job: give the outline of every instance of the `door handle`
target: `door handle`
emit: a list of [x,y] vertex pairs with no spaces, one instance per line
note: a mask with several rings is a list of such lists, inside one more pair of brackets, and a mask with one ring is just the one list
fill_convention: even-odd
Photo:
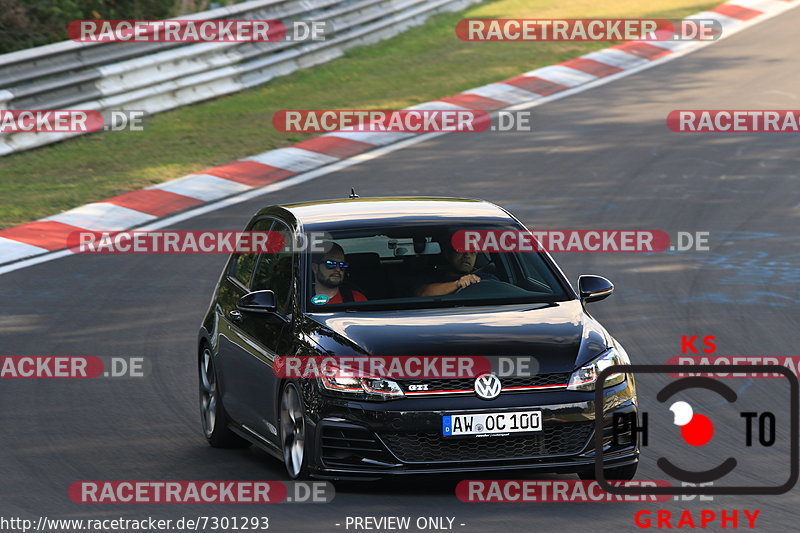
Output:
[[241,322],[243,317],[242,313],[238,310],[231,310],[229,313],[230,318],[235,322]]

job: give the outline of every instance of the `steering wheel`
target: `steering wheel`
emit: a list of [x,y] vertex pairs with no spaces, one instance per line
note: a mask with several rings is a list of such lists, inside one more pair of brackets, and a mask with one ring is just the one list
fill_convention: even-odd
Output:
[[516,286],[501,281],[488,279],[486,280],[481,280],[480,282],[472,284],[468,286],[464,287],[458,289],[449,295],[455,295],[463,293],[465,291],[469,291],[479,287],[483,290],[486,286],[486,284],[498,284]]

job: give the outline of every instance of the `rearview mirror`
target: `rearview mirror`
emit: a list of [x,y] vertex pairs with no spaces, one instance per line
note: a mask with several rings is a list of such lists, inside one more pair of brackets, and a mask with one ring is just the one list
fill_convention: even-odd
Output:
[[608,297],[614,291],[614,285],[607,279],[603,277],[594,275],[583,275],[579,277],[578,283],[580,298],[584,303],[588,303],[602,300]]
[[275,312],[277,308],[275,296],[273,290],[258,290],[245,295],[237,302],[237,308],[242,311],[260,313],[271,313]]

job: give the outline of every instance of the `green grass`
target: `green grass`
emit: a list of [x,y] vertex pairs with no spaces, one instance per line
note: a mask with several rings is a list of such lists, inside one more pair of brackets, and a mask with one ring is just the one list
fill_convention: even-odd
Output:
[[346,56],[329,63],[295,73],[250,90],[149,117],[145,122],[145,131],[90,134],[23,153],[6,156],[0,160],[0,229],[44,217],[80,205],[154,184],[260,152],[294,143],[308,136],[278,132],[272,127],[271,116],[278,109],[371,108],[401,108],[452,94],[607,47],[610,43],[509,42],[471,43],[458,40],[453,27],[461,18],[589,18],[593,17],[680,18],[717,5],[721,1],[675,0],[499,0],[477,5],[459,13],[436,15],[425,24],[387,41],[350,51]]

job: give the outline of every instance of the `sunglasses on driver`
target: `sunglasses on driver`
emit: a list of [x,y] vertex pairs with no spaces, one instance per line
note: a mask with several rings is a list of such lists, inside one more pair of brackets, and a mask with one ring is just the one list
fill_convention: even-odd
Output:
[[340,269],[344,270],[349,268],[349,264],[345,262],[339,262],[331,260],[327,260],[319,263],[327,268],[327,269],[332,270],[338,266]]

